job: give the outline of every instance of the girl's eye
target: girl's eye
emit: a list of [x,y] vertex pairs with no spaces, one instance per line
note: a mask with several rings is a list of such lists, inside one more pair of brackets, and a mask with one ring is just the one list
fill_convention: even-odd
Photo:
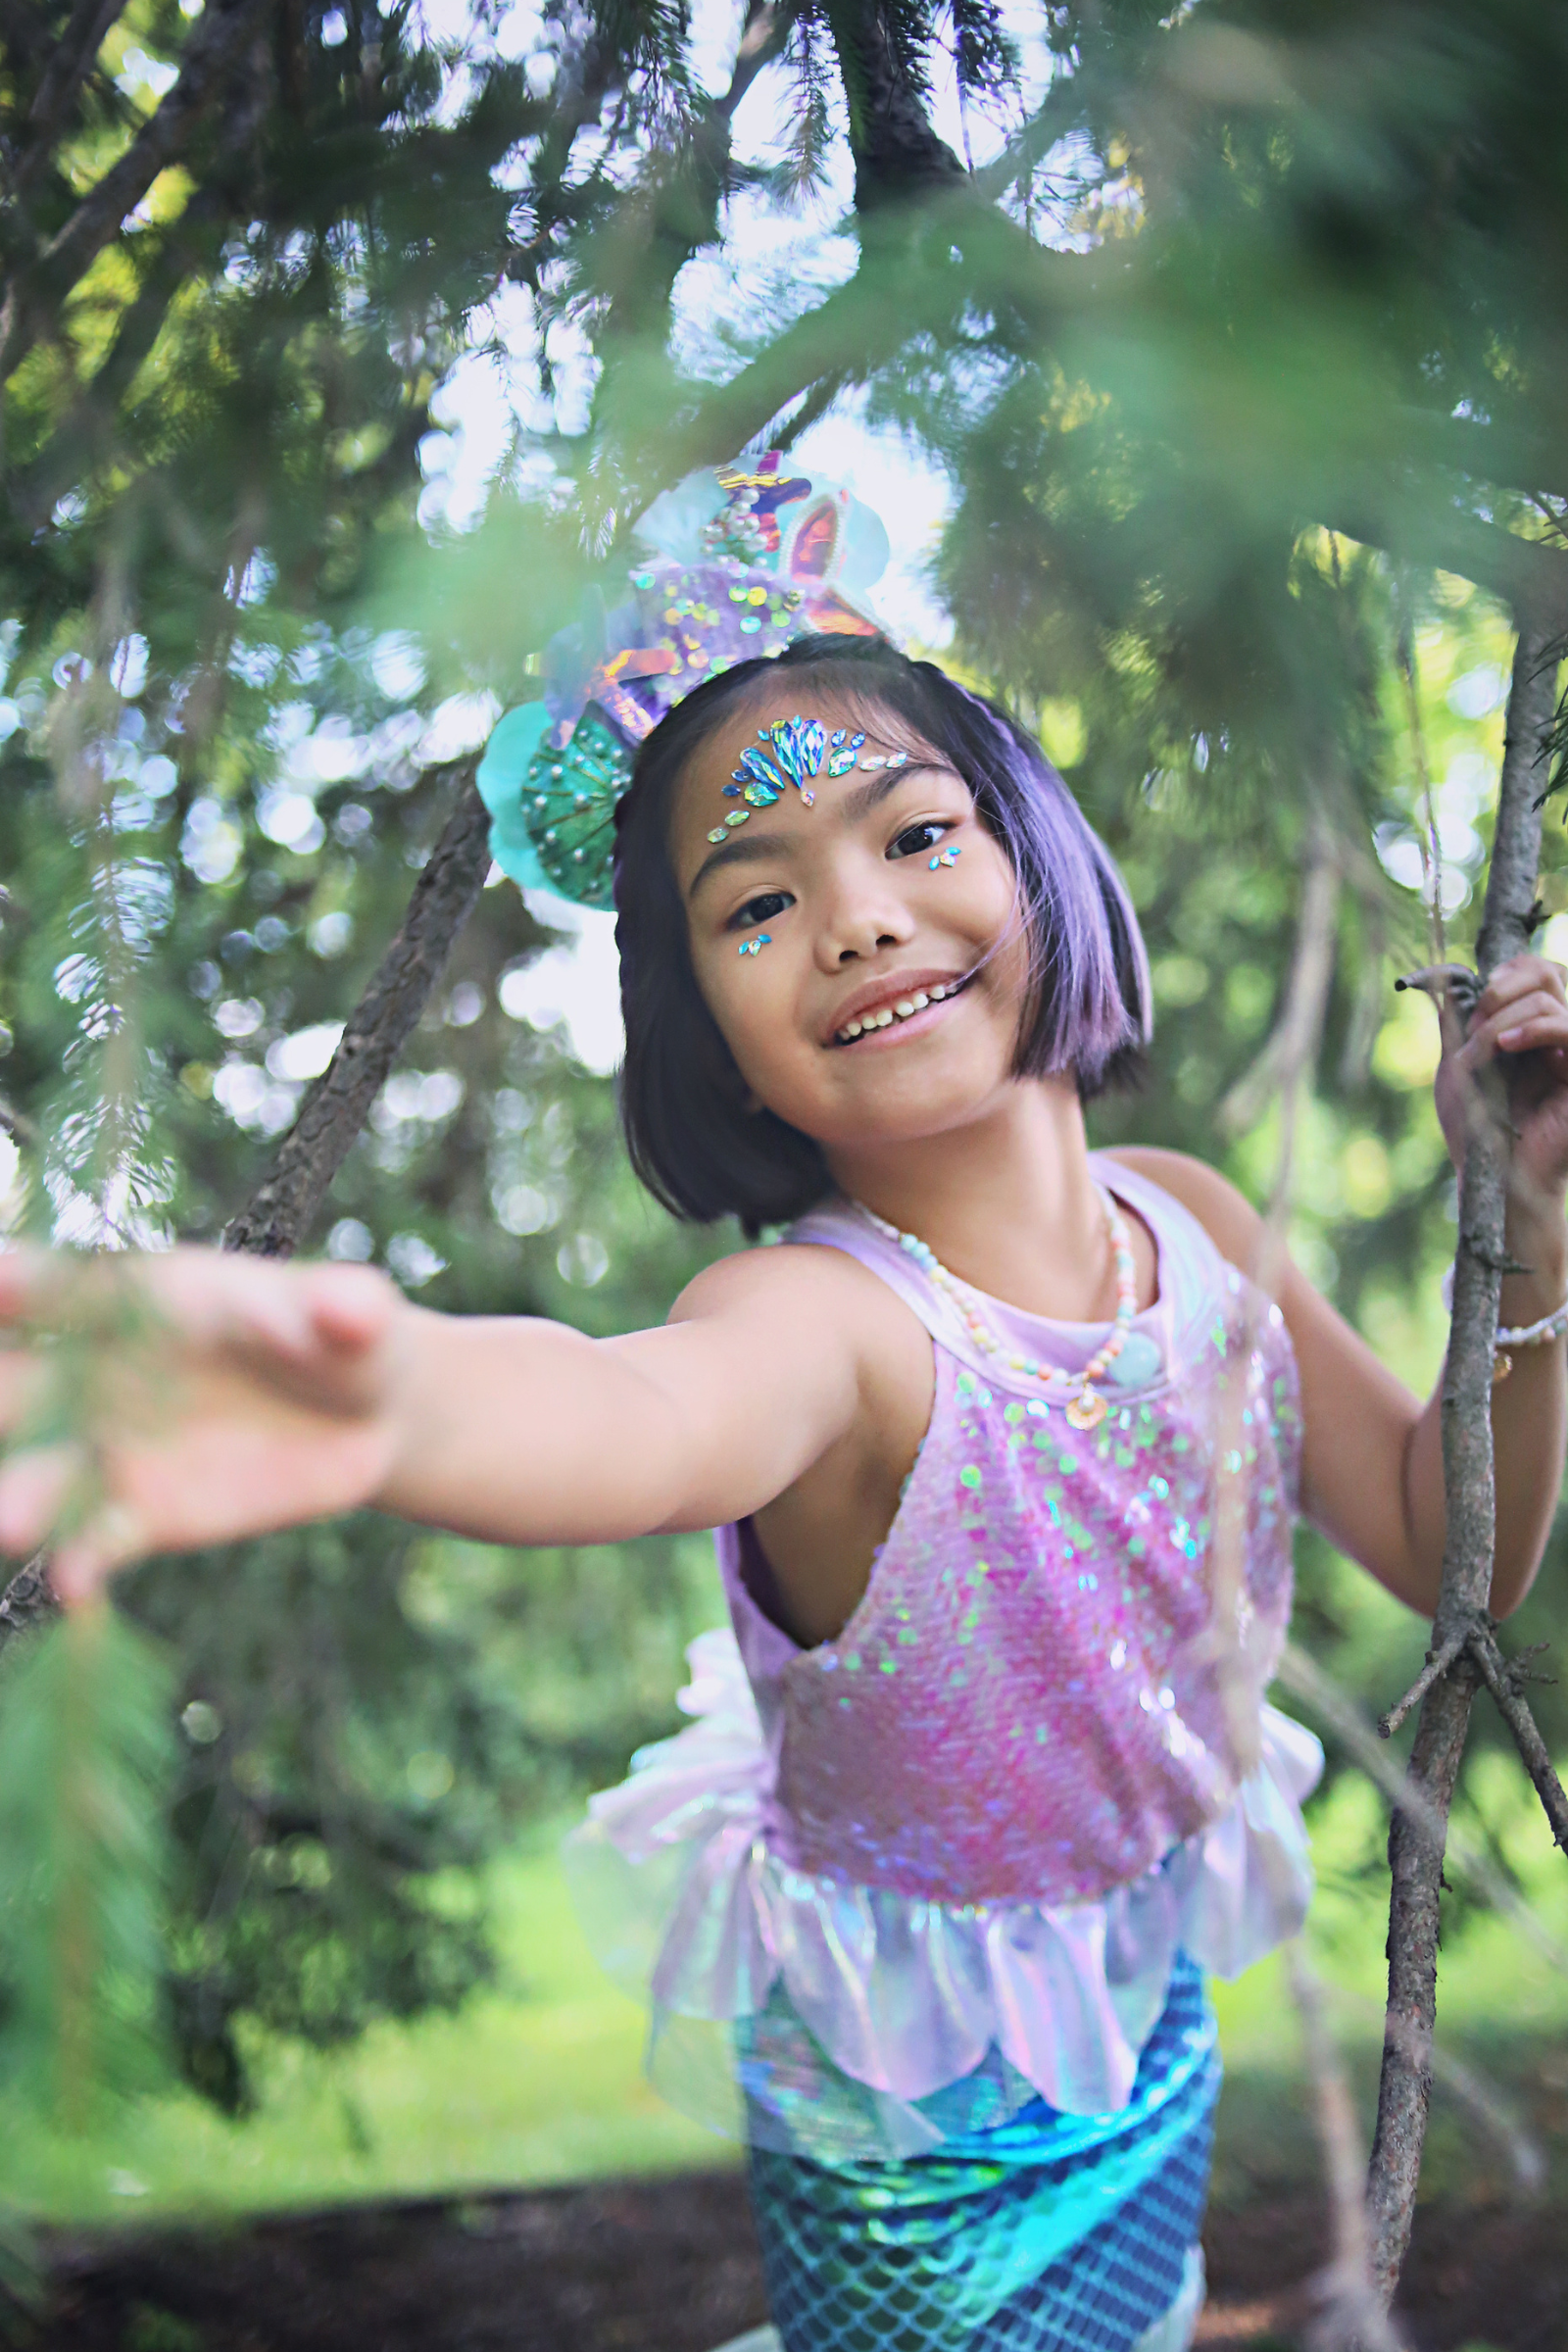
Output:
[[747,929],[776,918],[792,902],[788,894],[776,891],[759,894],[748,901],[733,913],[725,927],[731,930]]
[[899,858],[912,857],[935,848],[952,828],[950,823],[940,820],[923,820],[900,833],[889,848],[888,857]]

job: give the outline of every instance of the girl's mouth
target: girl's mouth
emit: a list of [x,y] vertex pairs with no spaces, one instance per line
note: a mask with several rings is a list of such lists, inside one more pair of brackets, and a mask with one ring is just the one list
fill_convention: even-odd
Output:
[[900,1028],[934,1006],[956,998],[968,986],[975,974],[971,971],[957,980],[915,989],[848,1022],[833,1037],[830,1050],[842,1050],[892,1028]]

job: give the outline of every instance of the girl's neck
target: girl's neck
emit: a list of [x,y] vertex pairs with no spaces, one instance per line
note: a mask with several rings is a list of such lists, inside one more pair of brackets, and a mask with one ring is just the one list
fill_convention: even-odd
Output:
[[986,1115],[954,1131],[893,1146],[830,1152],[832,1172],[843,1191],[902,1230],[917,1235],[952,1272],[974,1287],[1027,1311],[1072,1320],[1095,1320],[1102,1308],[1109,1265],[1103,1211],[1090,1168],[1081,1105],[1072,1080],[1014,1081]]

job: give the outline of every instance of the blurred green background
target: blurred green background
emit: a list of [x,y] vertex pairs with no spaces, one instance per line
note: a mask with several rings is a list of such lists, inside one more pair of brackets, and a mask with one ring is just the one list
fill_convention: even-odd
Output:
[[[1152,953],[1158,1034],[1148,1087],[1095,1107],[1095,1136],[1196,1151],[1262,1199],[1274,1178],[1279,1113],[1254,1078],[1282,1007],[1307,864],[1329,844],[1341,872],[1332,992],[1295,1156],[1292,1242],[1305,1269],[1417,1388],[1439,1364],[1454,1193],[1430,1103],[1436,1022],[1393,978],[1428,956],[1434,897],[1458,954],[1473,947],[1518,612],[1568,628],[1567,25],[1528,0],[1208,0],[1169,13],[1137,0],[594,7],[138,0],[105,14],[38,0],[0,27],[0,121],[8,162],[0,588],[0,1217],[81,1248],[214,1239],[258,1182],[392,934],[470,756],[506,706],[536,692],[540,646],[621,593],[636,514],[685,470],[774,442],[884,505],[902,552],[886,593],[900,629],[1032,723],[1127,870]],[[117,1703],[70,1731],[16,1642],[0,1678],[0,2196],[60,2219],[534,2180],[718,2154],[637,2085],[638,2018],[591,1974],[550,1855],[563,1822],[672,1720],[684,1644],[718,1615],[707,1549],[690,1540],[524,1556],[364,1517],[130,1575],[112,1650],[59,1652],[68,1692],[109,1674]],[[635,1191],[619,1147],[603,1019],[608,930],[494,876],[307,1243],[446,1311],[551,1314],[600,1334],[650,1322],[733,1233],[681,1231]],[[1453,1868],[1444,1929],[1441,2034],[1546,2139],[1564,2124],[1565,1974]],[[1332,1745],[1314,1819],[1323,1887],[1311,1934],[1357,2065],[1374,2044],[1386,1904],[1382,1802]],[[1230,2073],[1223,2195],[1313,2163],[1293,2016],[1272,1966],[1222,1999]],[[1370,1715],[1410,1683],[1426,1630],[1304,1534],[1297,1636]],[[1568,1941],[1560,1859],[1483,1706],[1455,1818],[1497,1876]],[[1445,2092],[1429,2181],[1506,2182],[1510,2131]],[[1568,853],[1553,800],[1541,879],[1546,952],[1568,956]],[[1562,1529],[1508,1643],[1563,1636]],[[1539,1711],[1556,1753],[1568,1749],[1563,1694],[1544,1687]],[[95,1931],[57,1966],[72,1898]],[[1443,857],[1425,872],[1426,778]]]
[[[167,2010],[188,2089],[153,2088],[65,2129],[17,2092],[0,2140],[0,2193],[52,2220],[275,2205],[726,2161],[733,2152],[662,2106],[639,2081],[640,2014],[600,1978],[570,1915],[554,1851],[584,1791],[617,1776],[632,1746],[672,1728],[684,1642],[722,1614],[708,1540],[688,1537],[570,1554],[507,1553],[370,1517],[132,1574],[122,1600],[175,1666],[178,1761],[169,1803],[176,1862]],[[515,989],[542,935],[511,883],[489,890],[407,1058],[339,1180],[316,1246],[383,1263],[433,1307],[551,1312],[600,1332],[654,1319],[702,1258],[739,1237],[678,1230],[633,1189],[614,1141],[612,1082],[573,1058],[568,1028]],[[163,1193],[139,1212],[202,1234],[245,1192],[300,1090],[289,1057],[330,1007],[353,1001],[435,813],[424,795],[355,778],[317,793],[319,839],[278,846],[236,799],[227,871],[196,870],[206,843],[149,808],[134,846],[180,875],[140,1013],[159,1072]],[[1393,957],[1350,933],[1298,1156],[1293,1249],[1416,1387],[1433,1378],[1445,1336],[1438,1278],[1452,1249],[1452,1187],[1430,1101],[1437,1027],[1425,1000],[1392,993]],[[1171,1141],[1220,1159],[1254,1196],[1267,1192],[1276,1148],[1269,1120],[1228,1139],[1222,1105],[1267,1037],[1292,951],[1296,881],[1267,833],[1211,817],[1189,782],[1159,786],[1112,829],[1149,931],[1159,1020],[1153,1074],[1143,1093],[1096,1107],[1098,1138]],[[1568,1993],[1563,1977],[1453,1871],[1441,1989],[1443,2037],[1547,2144],[1568,2116]],[[1463,938],[1484,858],[1509,635],[1496,612],[1453,582],[1418,637],[1426,745],[1444,816],[1450,927]],[[0,809],[13,883],[9,1085],[43,1119],[80,1032],[71,957],[72,907],[47,899],[71,868],[44,790]],[[1330,1742],[1330,1778],[1312,1809],[1321,1889],[1309,1937],[1363,2084],[1377,2040],[1387,1886],[1384,1802]],[[1315,2161],[1294,2009],[1274,1963],[1218,1995],[1231,2079],[1217,2182],[1232,2196],[1308,2175]],[[1307,1531],[1300,1539],[1298,1635],[1373,1715],[1419,1665],[1426,1629]],[[1524,1780],[1481,1714],[1457,1819],[1560,1941],[1568,1941],[1568,1887]],[[1474,2108],[1442,2089],[1429,2186],[1511,2179],[1506,2132],[1477,2131]],[[1386,924],[1412,928],[1414,787],[1393,789],[1380,818]],[[1511,1637],[1551,1639],[1563,1618],[1561,1534]],[[1086,768],[1083,715],[1064,698],[1041,714],[1044,734],[1070,776]],[[25,1149],[12,1152],[12,1215],[24,1225],[32,1174]],[[1561,1745],[1560,1698],[1543,1690],[1544,1720]]]

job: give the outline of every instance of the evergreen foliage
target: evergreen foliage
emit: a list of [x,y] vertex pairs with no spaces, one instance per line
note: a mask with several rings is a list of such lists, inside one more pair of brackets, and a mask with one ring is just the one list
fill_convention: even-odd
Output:
[[[1266,1184],[1268,1138],[1225,1123],[1278,1011],[1303,863],[1327,837],[1346,874],[1335,992],[1304,1152],[1300,1241],[1310,1266],[1384,1343],[1429,1351],[1437,1317],[1407,1302],[1447,1254],[1450,1180],[1424,1099],[1423,1043],[1384,996],[1392,957],[1422,959],[1419,770],[1437,778],[1456,924],[1485,848],[1479,765],[1499,749],[1484,677],[1505,663],[1508,611],[1560,630],[1568,612],[1562,411],[1568,26],[1527,0],[1000,7],[995,0],[743,0],[718,72],[679,0],[510,13],[485,0],[442,23],[408,0],[5,1],[0,13],[5,497],[0,514],[4,1094],[23,1211],[80,1243],[215,1236],[249,1192],[373,965],[451,802],[445,762],[477,742],[554,628],[623,570],[628,521],[669,480],[854,403],[946,470],[955,502],[936,561],[965,671],[1014,698],[1126,862],[1152,945],[1162,1042],[1151,1093],[1102,1112],[1102,1133],[1195,1148]],[[329,2042],[376,2015],[457,2000],[487,1965],[482,1917],[452,1891],[514,1823],[664,1724],[681,1642],[710,1605],[690,1545],[514,1562],[365,1519],[215,1560],[148,1563],[125,1587],[125,1608],[171,1645],[180,1733],[168,1984],[185,2070],[231,2108],[247,2098],[236,2016]],[[722,1236],[680,1234],[632,1194],[607,1085],[507,1005],[547,938],[509,886],[487,892],[308,1246],[374,1256],[434,1305],[564,1315],[597,1331],[653,1319]],[[1304,1617],[1340,1671],[1382,1702],[1414,1641],[1310,1546]],[[527,383],[482,521],[454,484],[443,384],[503,360]],[[6,1815],[10,1885],[54,1834],[44,1816]],[[954,82],[966,156],[933,126],[933,90]],[[781,125],[770,147],[737,120],[771,94]],[[1525,1632],[1561,1617],[1548,1575]],[[1555,828],[1547,905],[1568,907]]]

